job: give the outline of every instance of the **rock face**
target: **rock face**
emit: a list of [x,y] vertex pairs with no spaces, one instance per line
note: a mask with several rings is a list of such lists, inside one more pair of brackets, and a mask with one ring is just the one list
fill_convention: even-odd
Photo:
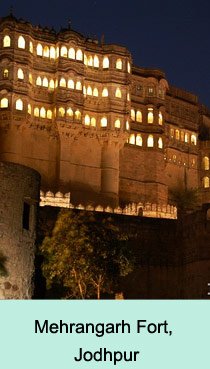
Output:
[[39,192],[40,176],[35,170],[21,165],[7,162],[0,162],[0,250],[6,259],[5,265],[7,272],[7,276],[0,278],[0,299],[28,299],[32,297],[33,285],[32,280],[34,269],[35,237],[37,210],[39,199]]

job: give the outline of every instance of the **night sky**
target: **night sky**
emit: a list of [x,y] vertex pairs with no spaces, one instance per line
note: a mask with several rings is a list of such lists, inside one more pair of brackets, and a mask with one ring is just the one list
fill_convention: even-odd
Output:
[[0,3],[1,17],[9,13],[10,4],[13,5],[13,12],[16,17],[21,17],[35,24],[53,27],[58,30],[62,27],[67,27],[70,18],[73,29],[91,37],[96,36],[99,40],[104,33],[106,43],[117,43],[125,46],[131,51],[134,64],[143,67],[152,67],[161,69],[165,72],[169,83],[198,95],[201,102],[210,107],[210,0],[204,0],[197,1],[191,0],[179,0],[173,1],[167,0],[111,0],[100,1],[96,0],[78,0],[74,1],[68,0],[38,0],[34,1],[26,0],[8,0]]

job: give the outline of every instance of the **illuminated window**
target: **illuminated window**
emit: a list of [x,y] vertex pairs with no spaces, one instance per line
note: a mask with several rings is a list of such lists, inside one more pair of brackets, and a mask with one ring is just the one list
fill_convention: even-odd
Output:
[[121,123],[119,119],[115,120],[114,126],[116,126],[114,127],[119,129],[121,125]]
[[33,78],[31,73],[29,73],[29,83],[32,84],[33,82]]
[[86,54],[84,54],[84,63],[87,67],[88,61]]
[[66,80],[63,78],[61,78],[60,81],[59,85],[61,86],[59,87],[66,87]]
[[142,146],[143,140],[142,142],[142,138],[140,134],[137,134],[136,137],[136,145],[138,146]]
[[192,145],[196,145],[197,144],[197,140],[196,135],[192,134],[194,135],[191,135],[191,143]]
[[56,56],[55,47],[51,46],[50,49],[50,57],[51,59],[55,59]]
[[210,187],[209,176],[208,178],[207,176],[203,178],[203,187],[205,188],[209,188]]
[[59,118],[60,117],[64,117],[65,115],[65,109],[62,107],[60,107],[58,111]]
[[68,108],[67,111],[67,117],[73,117],[73,110],[70,108]]
[[87,95],[92,95],[92,89],[89,85],[87,88]]
[[121,59],[117,59],[116,64],[116,69],[122,70],[122,60]]
[[24,78],[24,74],[22,69],[20,67],[17,72],[17,78],[23,80]]
[[127,93],[127,101],[130,101],[130,93]]
[[108,57],[104,57],[103,60],[103,66],[104,70],[105,68],[109,68],[109,58]]
[[77,120],[81,120],[81,112],[78,110],[76,110],[75,113],[75,119]]
[[171,128],[170,131],[170,135],[172,139],[174,136],[174,129]]
[[163,123],[163,117],[161,112],[159,112],[158,119],[159,126],[160,125],[164,124]]
[[115,97],[120,98],[122,97],[122,94],[120,88],[117,88],[115,93]]
[[44,87],[48,87],[49,85],[48,80],[45,76],[43,79],[43,85]]
[[177,128],[175,131],[175,137],[178,141],[180,138],[180,132]]
[[135,145],[135,134],[131,134],[129,137],[129,144]]
[[39,117],[39,108],[35,107],[37,108],[34,108],[34,115],[35,117]]
[[37,86],[41,86],[42,85],[42,81],[40,76],[38,76],[36,80],[36,84]]
[[107,127],[107,118],[105,117],[104,116],[101,120],[101,127]]
[[135,121],[135,110],[133,109],[131,109],[131,115],[130,113],[131,117],[131,120],[134,121]]
[[206,155],[203,159],[203,169],[205,170],[209,170],[209,159]]
[[189,143],[189,133],[185,133],[185,140],[184,138],[185,143]]
[[5,37],[4,35],[3,42],[3,47],[10,47],[11,45],[11,40],[10,36],[6,35]]
[[75,85],[73,80],[68,80],[68,88],[73,89],[74,89]]
[[162,149],[163,147],[163,141],[161,137],[159,137],[158,142],[158,148]]
[[23,36],[19,36],[18,41],[18,48],[23,49],[25,49],[25,40]]
[[3,77],[6,79],[9,77],[9,73],[8,69],[4,69],[3,73]]
[[29,49],[30,53],[33,53],[33,44],[31,40],[29,43]]
[[151,108],[148,109],[147,120],[148,123],[153,123],[154,119],[153,109]]
[[148,87],[148,94],[149,96],[153,96],[154,94],[154,88],[152,87]]
[[42,56],[43,54],[43,48],[41,44],[39,44],[41,43],[37,44],[37,49],[36,47],[37,53],[38,56]]
[[2,98],[0,103],[0,107],[3,108],[8,108],[8,99],[6,98]]
[[96,127],[96,121],[95,117],[92,117],[91,120],[91,126]]
[[181,131],[180,136],[182,142],[184,142],[185,136],[184,131]]
[[90,123],[90,116],[86,114],[85,117],[84,121],[85,125],[88,125],[89,127]]
[[147,147],[153,147],[154,146],[154,142],[153,135],[149,135],[147,141]]
[[52,119],[52,111],[51,110],[47,110],[47,117],[48,119]]
[[98,94],[98,90],[99,89],[95,88],[93,90],[93,96],[98,97],[99,93]]
[[93,63],[94,67],[99,68],[99,59],[97,55],[95,55],[94,58]]
[[107,88],[103,88],[102,93],[102,97],[108,97],[108,89]]
[[136,121],[138,122],[142,122],[142,115],[141,111],[137,111],[136,114]]
[[173,156],[173,160],[175,163],[177,158],[175,154]]
[[40,117],[42,118],[46,118],[46,110],[43,106],[40,110]]
[[19,100],[16,100],[16,105],[15,103],[16,110],[22,111],[23,109],[23,101],[21,99],[17,99]]
[[126,122],[126,130],[129,130],[130,128],[129,122],[127,120]]
[[43,56],[45,57],[49,57],[50,55],[50,51],[48,46],[45,46],[43,52]]
[[131,66],[129,61],[127,64],[127,70],[129,74],[131,71]]
[[67,47],[66,46],[62,46],[61,49],[61,54],[60,52],[61,57],[67,57],[68,55]]
[[55,83],[53,79],[51,79],[49,83],[49,88],[53,90],[55,87]]
[[82,85],[80,81],[77,81],[76,84],[76,90],[82,90]]
[[81,50],[79,48],[76,53],[76,60],[82,61],[83,59],[83,55]]
[[75,59],[75,49],[74,48],[70,48],[68,53],[68,57],[71,59]]
[[29,115],[31,115],[32,109],[31,110],[31,106],[32,105],[28,104],[28,110],[27,111]]

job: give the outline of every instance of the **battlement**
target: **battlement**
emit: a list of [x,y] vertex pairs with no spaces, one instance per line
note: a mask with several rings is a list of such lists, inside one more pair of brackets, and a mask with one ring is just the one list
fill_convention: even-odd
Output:
[[119,207],[114,208],[109,206],[105,207],[100,205],[94,206],[92,204],[86,205],[81,204],[77,205],[72,204],[70,200],[70,193],[63,194],[60,192],[54,193],[50,191],[44,193],[42,190],[40,193],[40,207],[46,206],[50,206],[64,208],[83,210],[90,211],[102,212],[118,214],[133,216],[137,216],[157,218],[177,219],[177,209],[175,206],[167,204],[153,204],[148,202],[146,203],[131,203],[127,205],[123,208]]

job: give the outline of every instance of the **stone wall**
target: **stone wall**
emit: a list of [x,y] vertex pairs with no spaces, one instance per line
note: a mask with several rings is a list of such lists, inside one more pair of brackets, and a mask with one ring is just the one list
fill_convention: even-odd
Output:
[[5,266],[7,271],[7,277],[0,277],[0,299],[26,299],[31,298],[33,289],[32,280],[34,269],[34,265],[36,226],[37,209],[39,198],[39,191],[40,175],[35,171],[22,165],[6,162],[0,162],[0,196],[1,200],[0,205],[0,250],[6,258],[6,262]]

